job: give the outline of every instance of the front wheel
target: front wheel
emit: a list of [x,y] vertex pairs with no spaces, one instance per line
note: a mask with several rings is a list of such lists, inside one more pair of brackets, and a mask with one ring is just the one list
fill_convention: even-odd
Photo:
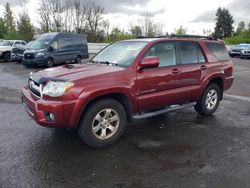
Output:
[[46,64],[47,68],[53,67],[54,66],[54,62],[52,58],[48,58]]
[[4,59],[4,61],[9,62],[13,61],[12,60],[11,57],[11,52],[5,52],[3,57]]
[[95,102],[88,107],[82,119],[78,128],[78,132],[82,140],[91,147],[98,148],[104,147],[112,144],[118,140],[124,132],[126,125],[126,113],[123,107],[120,103],[115,100],[111,99],[103,99]]
[[197,103],[194,107],[196,111],[200,114],[208,116],[209,115],[210,115],[216,111],[219,105],[221,98],[222,93],[220,87],[216,84],[210,84],[206,89],[202,97]]

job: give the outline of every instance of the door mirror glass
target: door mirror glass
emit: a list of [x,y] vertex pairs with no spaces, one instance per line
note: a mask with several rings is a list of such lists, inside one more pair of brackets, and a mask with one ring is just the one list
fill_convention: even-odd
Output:
[[151,56],[144,58],[141,62],[140,67],[141,69],[146,68],[151,68],[158,67],[160,62],[160,59],[156,56]]

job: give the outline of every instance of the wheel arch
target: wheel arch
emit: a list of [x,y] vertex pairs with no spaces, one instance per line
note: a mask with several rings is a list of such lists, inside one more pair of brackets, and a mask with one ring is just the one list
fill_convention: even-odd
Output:
[[221,77],[217,76],[212,78],[207,82],[205,89],[204,87],[204,91],[209,85],[213,83],[213,84],[217,84],[219,87],[221,91],[221,99],[219,100],[222,100],[223,96],[224,86],[223,79]]
[[110,94],[106,94],[99,96],[98,96],[90,100],[83,106],[82,105],[81,113],[78,115],[80,116],[78,121],[76,125],[76,127],[78,127],[80,122],[81,122],[81,117],[82,119],[84,115],[90,106],[94,104],[96,101],[104,99],[113,99],[120,103],[124,108],[127,116],[127,121],[130,121],[131,119],[132,110],[132,106],[129,101],[129,99],[125,94],[121,93],[108,93]]

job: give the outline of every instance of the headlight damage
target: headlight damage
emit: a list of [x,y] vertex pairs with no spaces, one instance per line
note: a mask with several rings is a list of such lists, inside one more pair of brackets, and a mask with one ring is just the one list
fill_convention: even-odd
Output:
[[45,95],[53,97],[58,97],[63,95],[68,91],[74,86],[74,83],[72,82],[53,81],[49,81],[45,86],[43,89],[43,95]]

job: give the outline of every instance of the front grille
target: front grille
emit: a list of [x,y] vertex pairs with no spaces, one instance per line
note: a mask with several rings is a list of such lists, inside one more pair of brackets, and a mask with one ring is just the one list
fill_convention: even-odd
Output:
[[25,53],[24,55],[24,59],[34,59],[35,57],[35,55],[31,53]]
[[38,97],[41,97],[40,89],[40,85],[33,80],[31,79],[29,79],[28,84],[29,89],[32,93]]

